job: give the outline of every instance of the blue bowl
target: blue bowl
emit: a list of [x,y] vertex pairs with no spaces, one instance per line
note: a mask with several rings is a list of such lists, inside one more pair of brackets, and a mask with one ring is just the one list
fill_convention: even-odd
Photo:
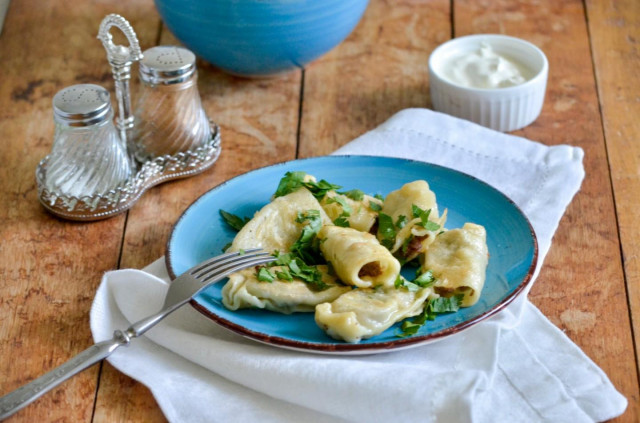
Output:
[[245,76],[269,76],[302,67],[330,50],[347,37],[360,20],[369,0],[155,0],[156,6],[166,26],[184,45],[206,61],[230,73]]

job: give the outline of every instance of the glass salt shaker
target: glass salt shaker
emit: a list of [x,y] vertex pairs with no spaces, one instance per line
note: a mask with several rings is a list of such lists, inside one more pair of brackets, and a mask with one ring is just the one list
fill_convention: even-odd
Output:
[[141,162],[165,155],[173,155],[196,148],[205,144],[211,138],[211,126],[201,103],[197,87],[196,57],[192,52],[184,48],[175,46],[157,46],[143,52],[143,58],[139,63],[140,78],[142,83],[134,111],[134,123],[130,145],[136,159]]
[[132,165],[124,145],[113,123],[113,112],[108,91],[100,86],[92,84],[79,84],[62,89],[53,98],[55,129],[54,143],[48,161],[45,178],[45,187],[51,192],[57,195],[71,196],[79,198],[105,193],[124,185],[133,173]]

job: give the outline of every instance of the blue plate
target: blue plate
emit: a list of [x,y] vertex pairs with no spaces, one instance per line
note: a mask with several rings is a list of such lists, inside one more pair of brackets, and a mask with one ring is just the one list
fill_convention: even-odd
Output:
[[224,246],[234,238],[235,232],[226,225],[218,213],[220,209],[242,216],[251,216],[268,202],[282,176],[288,171],[303,171],[342,186],[344,190],[359,188],[369,194],[386,194],[401,187],[405,183],[419,179],[426,179],[435,193],[440,210],[448,209],[447,229],[459,228],[467,221],[485,226],[490,257],[485,285],[480,300],[473,306],[451,314],[441,315],[425,324],[415,336],[399,339],[399,323],[393,326],[381,334],[358,344],[350,344],[329,338],[315,323],[313,313],[281,314],[268,311],[248,309],[236,311],[227,310],[221,303],[222,283],[212,286],[193,299],[191,303],[195,308],[221,325],[246,337],[280,347],[313,352],[344,354],[369,354],[417,345],[438,340],[467,328],[494,314],[514,299],[530,281],[537,261],[537,242],[531,225],[516,205],[504,195],[490,186],[468,175],[446,168],[421,162],[392,158],[360,156],[327,156],[287,162],[255,170],[230,180],[205,193],[188,208],[174,226],[167,248],[168,267],[173,278],[201,261],[221,253]]

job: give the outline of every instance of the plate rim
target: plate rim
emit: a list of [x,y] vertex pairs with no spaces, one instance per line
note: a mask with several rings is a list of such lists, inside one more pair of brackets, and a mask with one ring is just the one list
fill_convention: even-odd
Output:
[[531,222],[521,208],[503,192],[476,177],[464,172],[444,166],[424,161],[395,157],[368,155],[350,155],[333,155],[312,157],[288,160],[253,169],[233,177],[213,187],[202,194],[189,204],[172,226],[170,235],[167,241],[165,251],[165,260],[168,273],[172,281],[178,276],[173,272],[171,243],[174,237],[177,227],[192,207],[202,199],[213,191],[218,190],[240,177],[265,169],[313,160],[324,160],[336,158],[357,158],[394,160],[428,166],[454,172],[483,185],[498,194],[514,207],[527,224],[533,244],[533,256],[527,272],[522,281],[513,292],[502,299],[498,304],[475,317],[464,321],[442,330],[424,335],[401,338],[391,341],[360,343],[321,343],[300,341],[266,334],[252,330],[244,326],[230,321],[210,311],[192,298],[189,302],[194,309],[224,328],[254,341],[278,347],[312,353],[343,354],[388,352],[441,340],[447,337],[467,329],[496,314],[516,299],[531,282],[537,266],[539,251],[537,236]]

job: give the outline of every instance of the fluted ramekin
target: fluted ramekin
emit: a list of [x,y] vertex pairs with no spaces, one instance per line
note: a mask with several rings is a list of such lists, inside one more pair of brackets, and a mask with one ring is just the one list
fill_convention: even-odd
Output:
[[[435,110],[468,120],[493,129],[505,132],[522,128],[533,122],[540,114],[544,100],[548,75],[548,61],[544,53],[538,47],[527,41],[509,36],[493,34],[478,34],[453,39],[437,47],[429,57],[429,67],[430,88],[432,105]],[[512,59],[528,69],[532,76],[525,82],[519,85],[501,88],[470,88],[452,82],[444,76],[443,68],[449,60],[462,54],[478,52],[483,44],[488,44],[494,52]]]

